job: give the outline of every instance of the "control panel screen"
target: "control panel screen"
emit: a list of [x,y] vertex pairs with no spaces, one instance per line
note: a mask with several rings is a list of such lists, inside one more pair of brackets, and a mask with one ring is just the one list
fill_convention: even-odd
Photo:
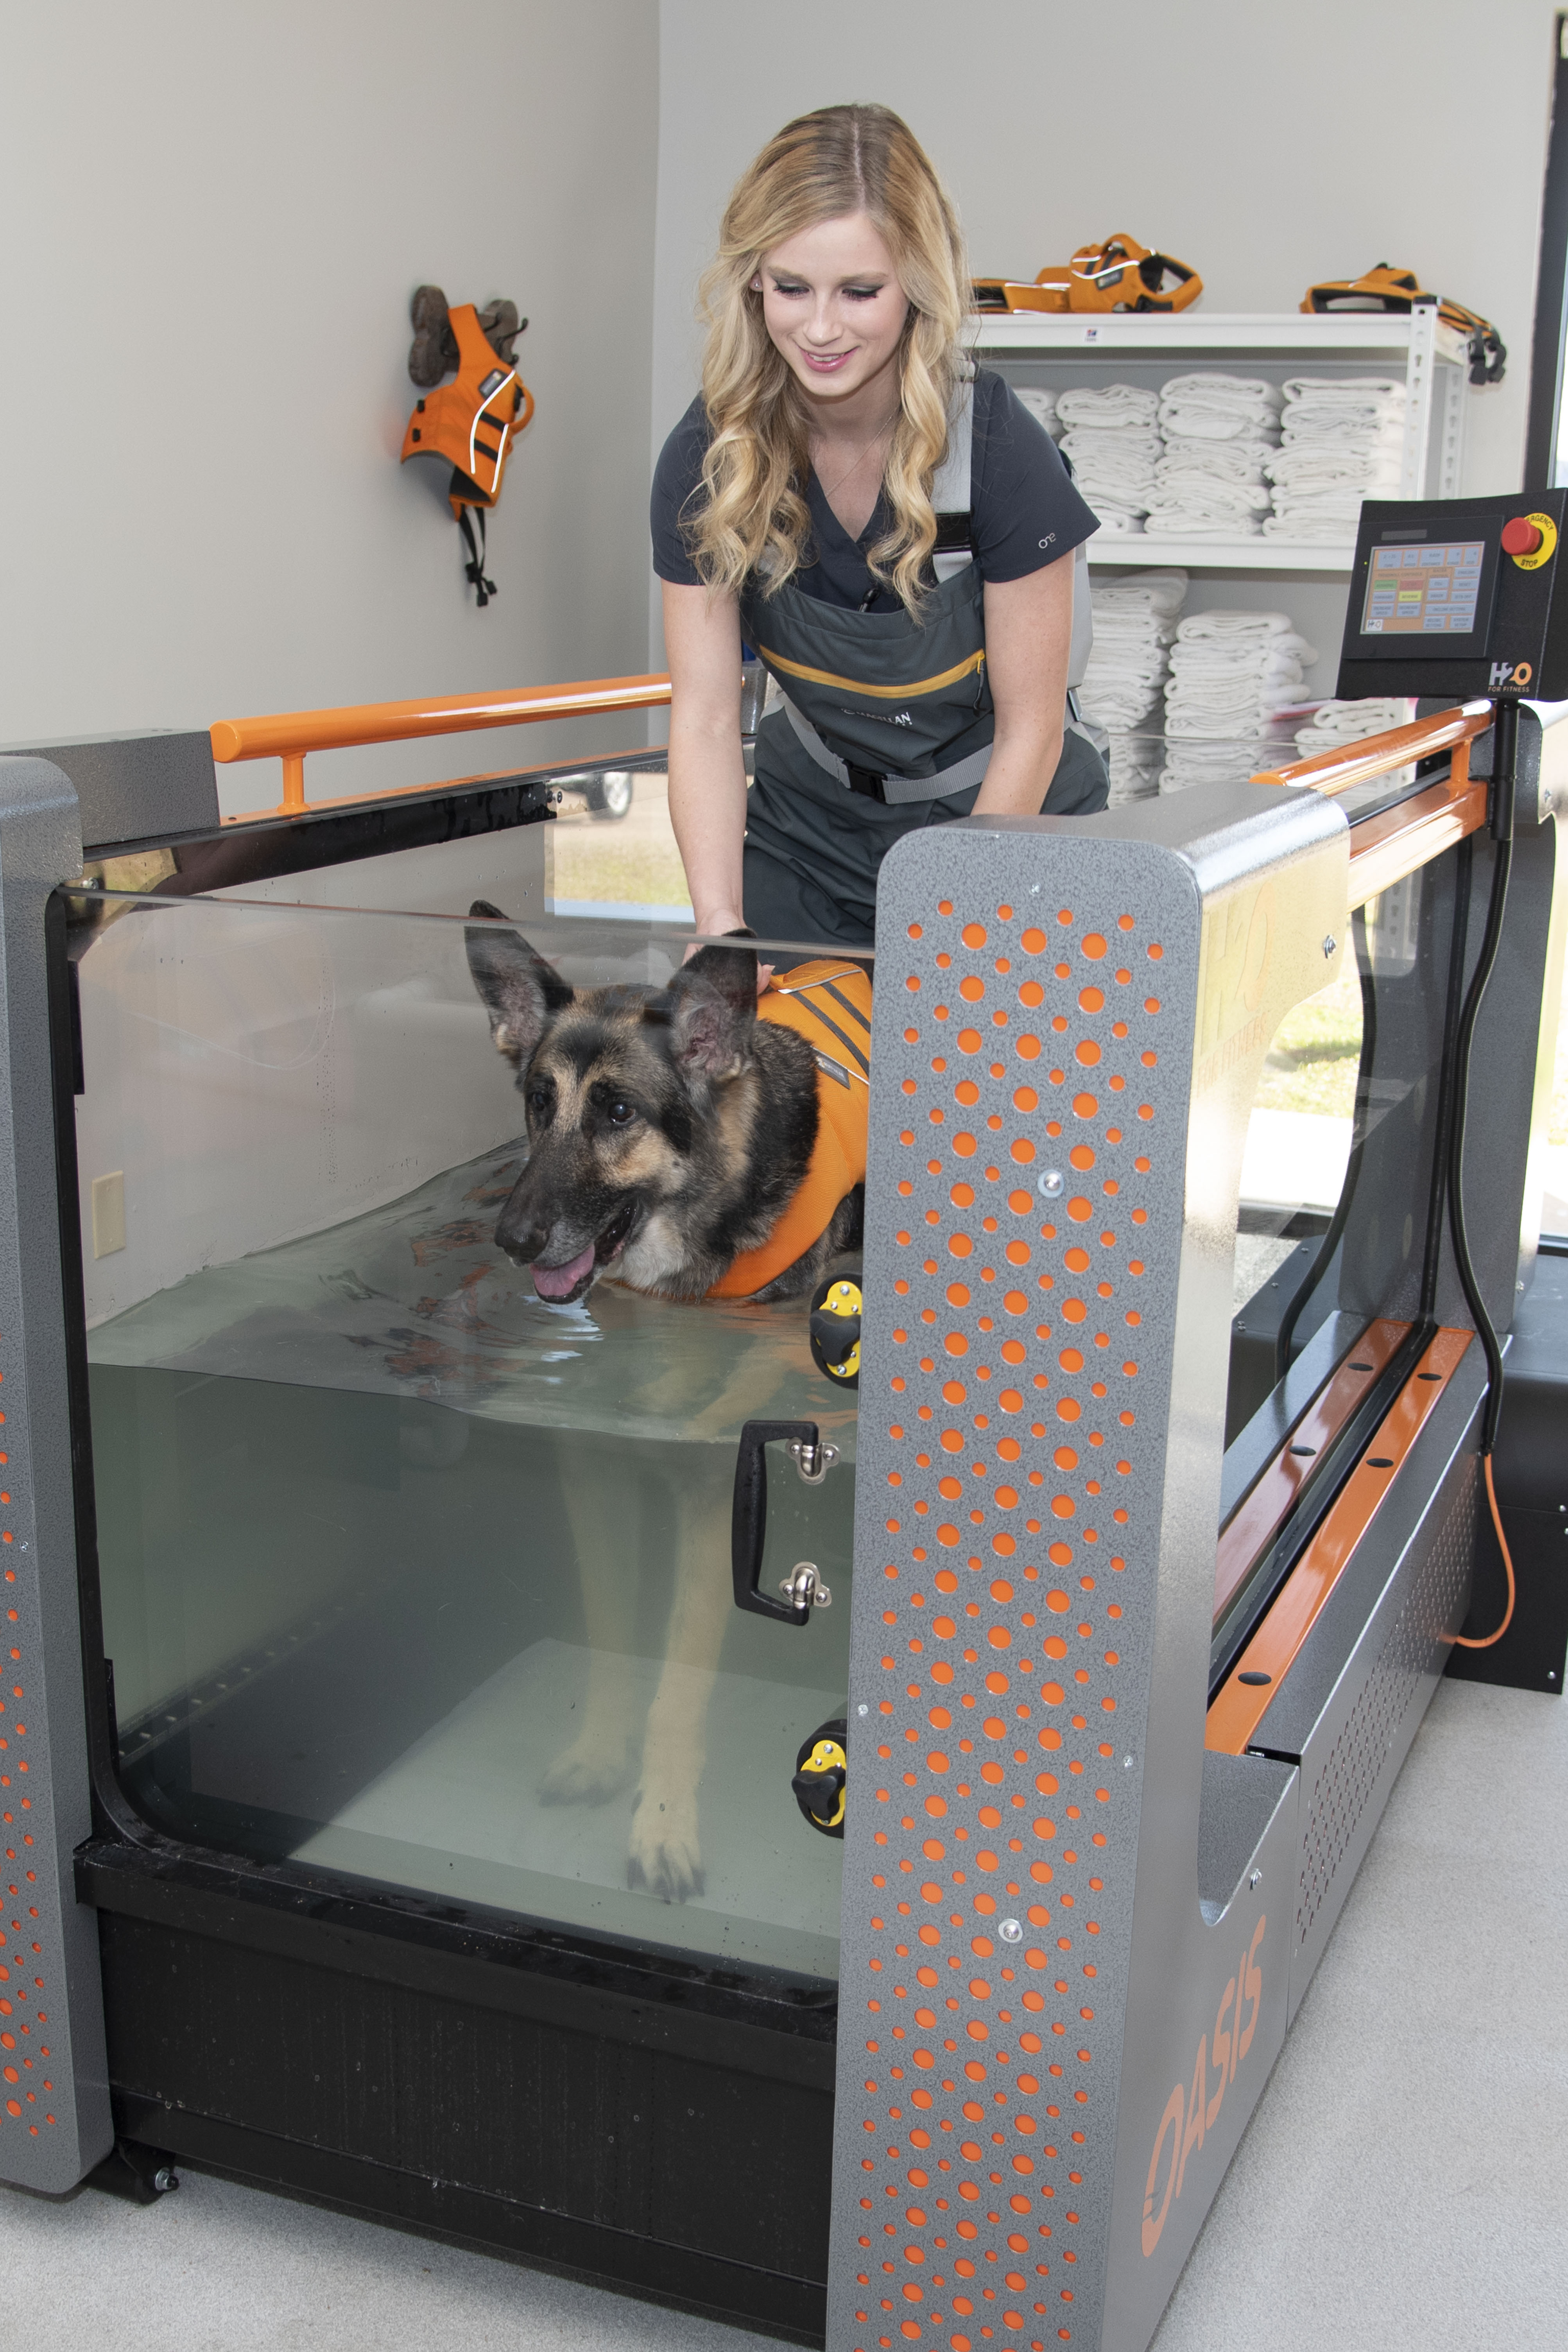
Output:
[[1471,636],[1478,628],[1478,612],[1487,543],[1481,539],[1432,542],[1424,539],[1416,543],[1372,546],[1361,634],[1374,636]]

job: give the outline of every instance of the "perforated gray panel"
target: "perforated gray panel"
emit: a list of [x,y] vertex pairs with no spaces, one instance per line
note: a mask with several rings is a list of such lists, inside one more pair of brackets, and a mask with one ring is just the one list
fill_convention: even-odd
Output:
[[1478,1496],[1475,1456],[1466,1458],[1452,1505],[1345,1722],[1308,1786],[1296,1926],[1298,1950],[1310,1939],[1348,1856],[1352,1871],[1365,1842],[1356,1835],[1423,1680],[1431,1672],[1434,1647],[1452,1636],[1459,1622],[1471,1573]]

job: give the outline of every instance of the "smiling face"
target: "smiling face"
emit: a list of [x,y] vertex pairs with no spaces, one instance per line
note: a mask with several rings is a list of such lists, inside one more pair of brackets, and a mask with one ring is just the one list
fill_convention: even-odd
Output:
[[865,214],[858,213],[816,224],[764,254],[759,273],[766,330],[804,390],[815,402],[837,404],[868,393],[868,405],[890,403],[897,388],[897,356],[910,307],[883,236]]

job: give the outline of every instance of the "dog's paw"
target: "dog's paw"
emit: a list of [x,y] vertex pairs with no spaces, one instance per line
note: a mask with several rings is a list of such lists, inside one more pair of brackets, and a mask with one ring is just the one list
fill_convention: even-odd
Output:
[[540,1782],[540,1801],[547,1805],[605,1803],[626,1786],[633,1766],[625,1744],[584,1737],[556,1757]]
[[639,1798],[633,1819],[627,1862],[627,1885],[634,1888],[645,1888],[667,1903],[684,1901],[705,1891],[699,1841],[697,1803],[694,1794],[665,1795],[646,1789]]

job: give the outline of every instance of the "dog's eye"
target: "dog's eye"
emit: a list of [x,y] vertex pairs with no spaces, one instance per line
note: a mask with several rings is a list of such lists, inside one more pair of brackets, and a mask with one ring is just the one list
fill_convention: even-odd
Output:
[[526,1098],[526,1108],[531,1117],[542,1118],[548,1115],[552,1098],[548,1090],[541,1088],[530,1089]]
[[618,1098],[609,1103],[607,1114],[610,1123],[618,1127],[624,1127],[631,1123],[637,1116],[635,1107],[626,1101]]

